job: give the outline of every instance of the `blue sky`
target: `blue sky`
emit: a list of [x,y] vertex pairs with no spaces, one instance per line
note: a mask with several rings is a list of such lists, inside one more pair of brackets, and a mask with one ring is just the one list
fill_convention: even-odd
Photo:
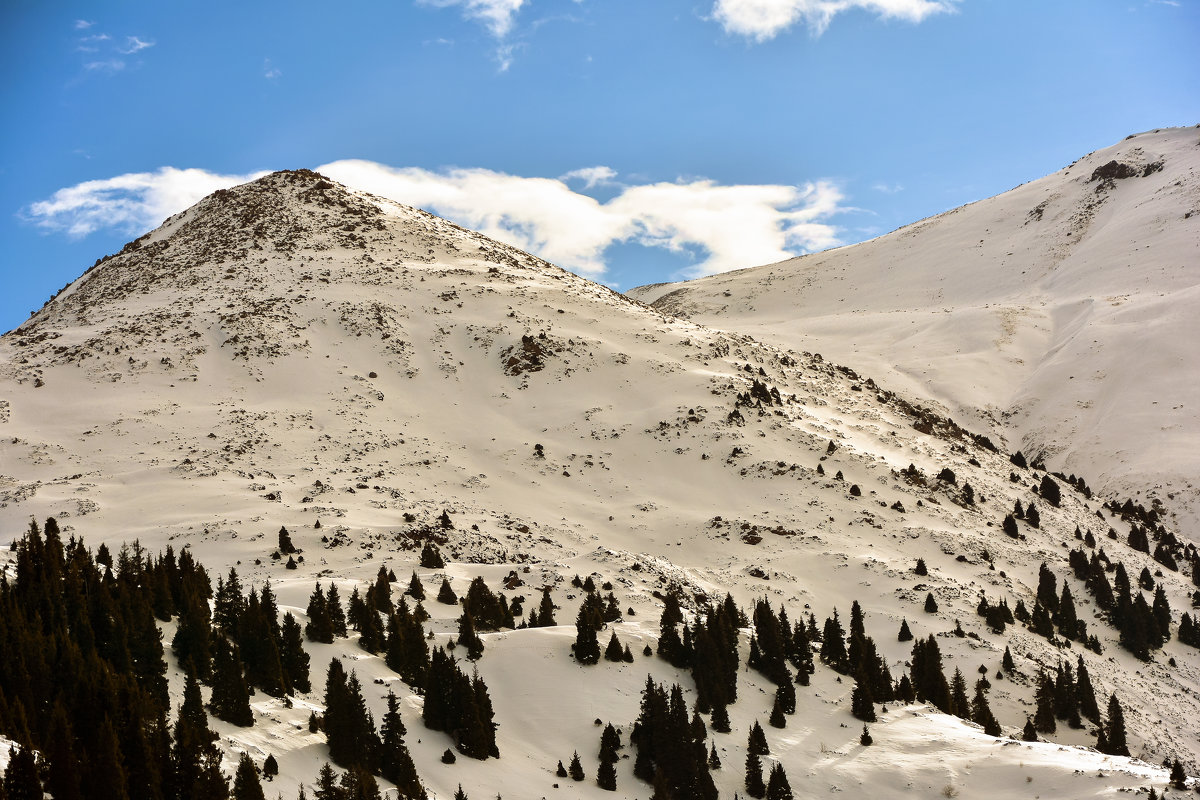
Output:
[[209,191],[267,170],[319,166],[340,180],[446,215],[619,288],[745,266],[878,235],[925,216],[1004,191],[1144,129],[1200,123],[1200,16],[1196,0],[941,0],[394,0],[390,2],[55,2],[7,0],[0,14],[3,124],[0,136],[0,330],[10,329],[95,261]]

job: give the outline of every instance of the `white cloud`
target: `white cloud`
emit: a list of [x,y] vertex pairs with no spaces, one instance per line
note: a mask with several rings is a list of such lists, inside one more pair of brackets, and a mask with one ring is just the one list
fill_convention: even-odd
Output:
[[584,181],[584,188],[589,189],[599,184],[608,184],[618,175],[614,170],[606,166],[596,166],[572,170],[559,177],[561,181],[566,181],[577,179]]
[[[843,209],[840,189],[827,181],[796,185],[724,185],[704,179],[624,185],[615,183],[616,171],[601,165],[572,171],[559,178],[522,177],[480,168],[458,168],[441,171],[392,167],[364,160],[341,160],[321,166],[317,170],[349,186],[430,211],[586,275],[600,278],[606,271],[605,249],[617,243],[633,243],[692,255],[695,263],[684,271],[689,276],[705,275],[784,259],[796,254],[838,245],[837,229],[828,220]],[[80,237],[102,228],[116,228],[131,234],[146,230],[217,189],[253,179],[255,175],[221,175],[195,169],[181,170],[167,167],[151,173],[128,174],[65,188],[26,209],[25,218],[42,227]],[[592,187],[603,180],[620,191],[605,203],[569,187],[566,181],[577,179]]]
[[119,52],[126,55],[130,55],[155,46],[155,41],[145,41],[136,36],[127,36],[124,48],[119,48]]
[[686,271],[690,275],[705,275],[788,258],[796,253],[838,245],[836,228],[827,220],[841,210],[842,193],[830,182],[811,183],[801,187],[778,185],[724,186],[708,180],[623,186],[619,194],[604,203],[569,188],[564,179],[586,175],[611,181],[616,172],[603,166],[573,171],[559,179],[521,177],[484,169],[454,169],[438,172],[415,168],[394,168],[368,161],[348,160],[324,165],[317,170],[343,183],[407,204],[425,208],[466,226],[594,278],[607,271],[604,252],[610,245],[626,242],[704,255]]
[[282,70],[273,66],[271,60],[269,59],[264,59],[263,74],[264,78],[268,80],[275,80],[282,76]]
[[900,184],[888,184],[883,182],[879,182],[872,185],[872,190],[885,194],[897,194],[903,191],[904,187]]
[[953,11],[958,0],[716,0],[713,10],[713,16],[727,32],[748,37],[760,42],[768,40],[800,21],[806,22],[815,34],[823,33],[833,18],[839,13],[853,9],[862,9],[886,19],[900,19],[916,23],[933,14]]
[[74,23],[74,28],[77,30],[85,30],[95,25],[95,21],[90,21],[81,19],[77,19]]
[[418,0],[418,3],[438,7],[460,7],[467,18],[477,20],[486,25],[494,37],[503,38],[511,31],[516,14],[527,0]]
[[141,233],[160,224],[167,217],[188,207],[212,192],[254,179],[265,173],[245,175],[221,175],[198,169],[180,169],[165,167],[151,173],[130,173],[107,179],[88,181],[56,191],[49,199],[33,203],[23,214],[27,219],[48,230],[65,232],[74,237],[84,236],[102,228],[113,228],[128,234]]

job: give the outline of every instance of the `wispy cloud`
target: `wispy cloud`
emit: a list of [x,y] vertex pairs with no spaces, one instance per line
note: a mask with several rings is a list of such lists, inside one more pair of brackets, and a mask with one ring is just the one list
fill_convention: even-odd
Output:
[[282,76],[282,70],[272,65],[272,61],[268,58],[264,60],[263,71],[263,77],[268,80],[276,80]]
[[899,184],[890,184],[879,182],[872,185],[872,190],[885,194],[896,194],[902,192],[905,188]]
[[180,169],[165,167],[154,172],[125,174],[107,179],[88,181],[58,190],[48,199],[31,204],[21,216],[48,231],[63,232],[73,237],[81,237],[102,229],[115,229],[127,234],[141,233],[161,223],[165,218],[186,208],[214,191],[251,180],[265,173],[255,173],[247,175],[223,175],[197,169]]
[[[695,263],[684,271],[687,276],[706,275],[778,260],[839,244],[838,231],[830,219],[845,210],[842,191],[829,180],[799,185],[725,185],[704,179],[628,184],[615,183],[616,172],[605,165],[574,170],[559,178],[524,177],[480,168],[434,171],[417,168],[396,168],[370,161],[344,160],[323,165],[317,170],[347,185],[409,205],[422,207],[583,274],[600,278],[606,271],[605,251],[613,244],[630,242],[694,256]],[[253,179],[259,175],[223,175],[195,169],[183,170],[167,167],[154,172],[128,174],[67,187],[25,209],[25,219],[41,227],[79,237],[105,227],[132,233],[142,232],[215,190]],[[567,186],[567,180],[583,180],[586,188],[604,181],[620,191],[605,203]]]
[[526,4],[527,0],[417,0],[418,4],[427,5],[441,8],[450,7],[459,7],[466,18],[482,22],[496,38],[503,38],[512,30],[517,12]]
[[106,59],[87,62],[84,63],[84,69],[91,72],[98,72],[110,74],[114,74],[123,71],[127,65],[122,59]]
[[77,19],[74,23],[74,28],[77,30],[85,30],[90,28],[96,24],[95,21],[84,20],[82,19]]
[[576,179],[584,181],[584,189],[590,189],[599,184],[610,183],[618,175],[612,168],[605,166],[595,166],[572,170],[560,176],[560,180],[565,182]]
[[759,42],[769,40],[799,22],[806,23],[814,34],[819,35],[824,32],[837,14],[854,9],[861,9],[885,19],[898,19],[916,23],[931,15],[955,10],[958,0],[716,0],[711,16],[729,33],[744,36]]
[[130,55],[155,46],[156,42],[152,41],[143,40],[136,36],[127,36],[123,47],[119,48],[119,52],[125,55]]

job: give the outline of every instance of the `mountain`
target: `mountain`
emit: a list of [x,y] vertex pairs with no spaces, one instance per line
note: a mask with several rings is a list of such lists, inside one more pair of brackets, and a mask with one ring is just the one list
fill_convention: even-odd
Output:
[[[270,580],[281,607],[302,619],[315,581],[365,592],[383,565],[404,581],[414,570],[431,594],[446,577],[461,597],[474,577],[533,608],[542,588],[550,590],[558,625],[484,632],[485,653],[473,666],[491,689],[500,760],[441,762],[451,737],[420,726],[423,699],[352,636],[327,645],[308,641],[315,690],[286,701],[256,694],[252,728],[215,722],[230,775],[239,751],[279,760],[281,775],[269,790],[291,798],[329,756],[324,735],[307,730],[331,657],[358,673],[375,720],[382,719],[386,687],[400,694],[412,755],[427,787],[447,798],[460,783],[471,797],[550,795],[574,750],[594,777],[600,720],[620,726],[626,749],[647,678],[682,685],[689,704],[697,687],[688,671],[642,651],[659,645],[665,598],[676,597],[688,619],[728,593],[748,615],[760,598],[797,620],[848,619],[855,600],[893,678],[908,673],[913,645],[896,638],[902,621],[939,644],[949,678],[957,667],[972,685],[985,672],[1004,739],[925,704],[886,703],[866,748],[850,709],[854,678],[819,664],[782,729],[768,728],[771,752],[800,794],[853,789],[871,796],[895,795],[900,781],[919,794],[1018,796],[1090,797],[1167,780],[1162,759],[1200,760],[1200,651],[1173,638],[1141,660],[1130,653],[1067,560],[1071,549],[1106,556],[1108,575],[1146,576],[1169,604],[1173,632],[1191,603],[1197,556],[1154,511],[1012,462],[1003,448],[853,368],[679,319],[441,219],[301,171],[276,173],[213,195],[95,265],[0,343],[0,530],[14,540],[35,520],[55,516],[64,534],[113,549],[136,539],[150,553],[186,548],[216,576],[235,568],[246,587]],[[1114,691],[1124,706],[1134,760],[1094,752],[1095,731],[1060,725],[1049,743],[1019,743],[1041,670],[1085,662],[1101,706]],[[732,734],[708,733],[725,767],[712,774],[723,798],[742,791],[747,730],[770,715],[775,685],[746,662],[754,626],[742,629]],[[634,663],[579,665],[570,654],[582,591],[577,574],[614,593],[624,616],[608,625],[634,653]],[[1043,562],[1058,587],[1068,585],[1099,654],[1066,637],[980,617],[980,601],[1036,611]],[[455,639],[460,608],[429,600],[432,644]],[[619,795],[649,797],[653,787],[632,776],[633,756],[617,764]],[[281,525],[301,551],[295,570],[274,555]],[[1001,525],[1017,503],[1040,512],[1007,535]],[[171,708],[183,699],[183,676],[168,647]],[[422,568],[418,551],[439,541],[447,566]],[[589,778],[567,790],[573,797],[610,797]],[[11,581],[18,571],[7,548],[0,559]],[[178,622],[161,624],[169,644]]]
[[720,328],[739,331],[782,347],[817,352],[919,398],[1010,448],[1043,459],[1051,469],[1084,477],[1094,488],[1158,505],[1193,542],[1200,538],[1200,356],[1193,343],[1200,341],[1200,276],[1194,268],[1200,248],[1200,128],[1148,131],[1088,155],[1058,172],[1004,193],[907,226],[867,242],[773,264],[676,284],[660,284],[631,290],[628,294],[668,313]]

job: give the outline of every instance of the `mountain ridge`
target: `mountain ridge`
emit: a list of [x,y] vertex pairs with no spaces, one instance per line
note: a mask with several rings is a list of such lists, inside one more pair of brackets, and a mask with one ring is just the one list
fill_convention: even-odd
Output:
[[[1200,664],[1194,652],[1173,639],[1147,663],[1126,654],[1065,560],[1087,529],[1131,571],[1156,570],[1174,609],[1188,608],[1189,549],[1176,546],[1184,570],[1176,573],[1122,542],[1141,523],[1066,485],[1057,507],[1038,494],[1044,471],[1016,466],[990,442],[849,367],[674,317],[436,217],[299,172],[275,174],[206,199],[93,269],[0,343],[0,528],[16,536],[33,517],[57,516],[64,533],[115,546],[135,538],[149,550],[185,546],[220,572],[235,565],[247,585],[270,580],[283,609],[301,616],[315,580],[336,581],[347,593],[372,581],[381,565],[436,586],[444,576],[460,590],[477,574],[496,587],[517,578],[554,589],[560,625],[489,633],[478,668],[492,689],[501,738],[499,762],[441,764],[448,738],[429,731],[412,750],[422,776],[438,793],[551,791],[554,761],[594,750],[595,717],[631,724],[646,674],[691,688],[691,677],[658,658],[639,657],[632,666],[580,666],[569,656],[576,596],[571,573],[612,582],[630,614],[612,628],[638,651],[657,642],[663,596],[676,592],[688,614],[728,591],[743,605],[763,596],[792,613],[825,615],[858,600],[892,674],[906,673],[910,647],[891,634],[906,619],[920,636],[936,635],[952,668],[998,670],[1006,646],[1018,660],[1016,673],[993,683],[992,703],[1007,735],[1019,734],[1039,670],[1083,656],[1100,693],[1120,692],[1138,755],[1197,759],[1194,719],[1200,718]],[[843,678],[820,666],[790,728],[771,733],[773,752],[800,791],[890,787],[900,758],[909,784],[931,792],[956,782],[980,792],[988,775],[1008,774],[1014,798],[1026,790],[1014,763],[1027,757],[1048,792],[1080,797],[1163,777],[1157,768],[1096,753],[997,739],[923,705],[896,705],[874,728],[878,743],[863,751]],[[998,637],[976,612],[980,597],[1033,604],[1042,561],[1073,588],[1103,656],[1014,627]],[[240,750],[278,754],[288,780],[310,782],[326,749],[321,735],[306,733],[305,720],[321,699],[311,692],[288,706],[272,698],[256,699],[254,728],[220,727],[227,756]],[[730,768],[715,777],[723,795],[740,791],[741,731],[766,713],[767,681],[743,670],[744,698],[729,710],[740,736],[716,739]],[[423,705],[375,656],[344,640],[311,646],[316,686],[326,658],[343,658],[367,678],[401,690],[406,714]],[[1040,527],[1023,522],[1017,539],[999,527],[1015,501],[1041,506]],[[274,531],[285,525],[305,557],[293,571],[272,556]],[[435,644],[455,638],[457,608],[429,603]],[[436,528],[449,565],[421,569],[418,547]],[[1060,730],[1062,745],[1090,745],[1092,732]],[[649,794],[621,764],[621,788]],[[170,697],[178,704],[183,678],[174,664]],[[580,797],[608,797],[596,786],[575,784]],[[924,736],[941,743],[942,758],[931,757]],[[929,562],[929,576],[913,574],[916,557]],[[925,595],[936,595],[939,611],[924,611]],[[379,719],[382,697],[368,698]]]

